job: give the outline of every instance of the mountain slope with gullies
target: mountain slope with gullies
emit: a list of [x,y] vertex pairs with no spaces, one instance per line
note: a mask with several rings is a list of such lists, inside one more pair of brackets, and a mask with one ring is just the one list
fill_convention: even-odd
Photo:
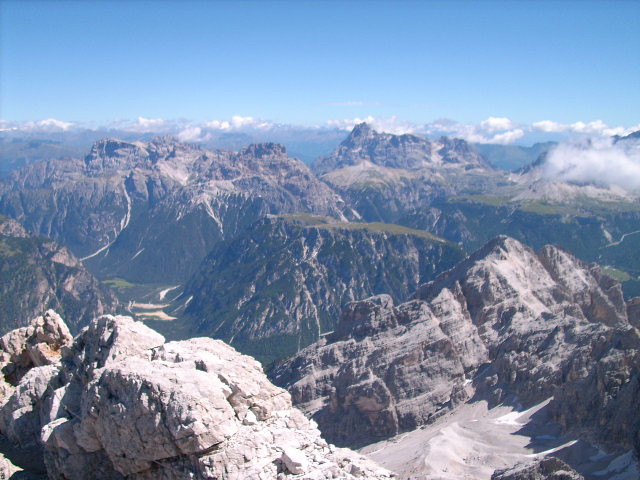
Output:
[[187,283],[181,296],[174,301],[171,315],[180,316],[179,322],[188,326],[189,335],[206,335],[225,340],[241,351],[268,362],[292,354],[334,329],[343,306],[353,300],[379,293],[387,293],[399,301],[407,299],[419,284],[426,282],[457,263],[464,255],[460,248],[428,233],[394,225],[335,222],[332,218],[298,214],[267,218],[260,221],[232,240],[218,244],[202,263],[198,271]]
[[274,144],[251,145],[236,152],[206,150],[168,138],[160,138],[147,143],[130,143],[109,139],[98,141],[84,159],[53,160],[30,165],[14,173],[0,185],[0,211],[24,224],[31,231],[48,236],[66,245],[78,256],[87,261],[88,267],[102,277],[121,277],[144,284],[150,280],[170,282],[185,279],[216,242],[231,237],[265,214],[307,212],[344,219],[353,215],[338,195],[317,179],[303,163],[287,156],[284,147]]
[[[12,451],[0,442],[0,451],[25,470],[16,474],[25,479],[29,473],[46,473],[51,480],[242,480],[246,479],[265,480],[391,479],[393,475],[357,453],[327,444],[314,424],[292,406],[289,393],[269,382],[259,363],[218,340],[195,338],[180,342],[168,342],[158,333],[128,317],[106,315],[96,318],[73,339],[60,316],[50,309],[22,329],[15,330],[0,338],[0,433],[19,448]],[[19,470],[0,456],[0,474]]]
[[35,317],[37,313],[49,308],[54,308],[64,313],[67,318],[71,329],[76,332],[97,315],[116,312],[118,302],[113,292],[92,276],[69,250],[46,238],[32,236],[17,222],[0,215],[0,310],[3,314],[0,318],[0,334],[24,325],[25,319]]
[[501,404],[519,405],[520,411],[539,404],[557,429],[558,439],[565,435],[592,442],[605,450],[640,452],[640,420],[636,414],[640,405],[640,339],[637,300],[625,303],[619,283],[601,272],[600,266],[584,263],[562,249],[549,245],[537,252],[504,235],[494,239],[452,269],[419,288],[413,300],[395,306],[389,296],[381,295],[347,305],[335,331],[272,370],[271,379],[291,392],[294,403],[315,420],[328,440],[343,445],[364,445],[427,425],[483,400],[491,407]]

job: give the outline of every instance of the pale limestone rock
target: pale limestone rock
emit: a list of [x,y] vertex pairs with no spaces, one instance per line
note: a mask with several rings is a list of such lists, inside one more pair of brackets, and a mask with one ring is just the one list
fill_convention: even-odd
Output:
[[50,382],[58,376],[58,367],[54,365],[31,368],[22,378],[19,383],[0,409],[0,432],[13,442],[25,448],[38,446],[42,424],[40,409],[43,403],[43,398]]
[[21,470],[21,469],[17,467],[7,459],[4,455],[0,454],[0,480],[9,480],[13,475]]
[[306,473],[309,467],[308,466],[307,458],[303,452],[295,448],[285,447],[282,454],[281,459],[287,470],[291,473],[297,475]]
[[[27,326],[11,331],[0,338],[0,364],[4,377],[4,387],[5,395],[11,391],[5,384],[16,385],[27,371],[33,367],[56,364],[60,362],[62,348],[71,344],[73,340],[68,328],[60,316],[52,310],[48,310],[45,314],[36,318]],[[0,391],[4,389],[0,386]]]
[[348,304],[334,333],[279,365],[271,372],[275,383],[290,390],[294,403],[315,420],[328,440],[341,445],[359,446],[427,424],[473,395],[497,403],[515,395],[524,406],[531,406],[557,394],[550,408],[565,429],[575,431],[589,438],[640,451],[637,439],[640,423],[623,420],[637,417],[640,361],[640,337],[628,318],[637,314],[634,303],[625,304],[619,285],[593,265],[587,265],[561,249],[548,245],[539,254],[512,238],[497,237],[455,267],[420,288],[412,301],[394,307],[385,295]]
[[[64,348],[62,364],[34,367],[27,371],[11,396],[0,410],[0,431],[14,442],[43,449],[49,478],[57,480],[115,480],[250,479],[301,478],[322,480],[330,478],[391,478],[390,474],[354,452],[334,449],[324,441],[315,425],[291,405],[289,393],[268,382],[259,363],[217,340],[199,339],[164,344],[162,336],[127,317],[104,316],[95,320],[75,338],[73,345]],[[41,339],[56,339],[56,335],[40,335]]]
[[150,358],[152,348],[158,347],[164,343],[164,337],[158,333],[144,326],[141,322],[136,322],[131,317],[105,315],[96,319],[77,336],[71,348],[71,360],[76,368],[73,373],[83,375],[86,382],[91,379],[94,370],[103,368],[126,358],[135,357]]

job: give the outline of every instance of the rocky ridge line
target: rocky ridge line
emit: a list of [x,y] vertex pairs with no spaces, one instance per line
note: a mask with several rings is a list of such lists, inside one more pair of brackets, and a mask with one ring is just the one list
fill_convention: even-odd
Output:
[[526,408],[556,395],[549,407],[557,423],[576,434],[614,448],[640,450],[638,442],[639,422],[636,414],[639,400],[640,336],[635,326],[634,305],[626,306],[619,284],[594,265],[587,265],[561,249],[549,245],[537,253],[512,238],[498,237],[450,270],[420,288],[414,300],[395,306],[386,294],[348,304],[334,332],[275,368],[270,377],[290,391],[295,404],[317,421],[326,438],[340,445],[364,445],[429,423],[469,399],[487,399],[492,405],[515,398]]
[[236,152],[205,149],[169,138],[159,138],[146,143],[104,139],[96,142],[84,158],[53,160],[29,165],[0,182],[0,211],[22,223],[27,229],[61,242],[82,258],[93,271],[106,278],[121,277],[137,283],[149,282],[149,278],[162,278],[166,281],[184,280],[216,242],[233,236],[266,214],[309,212],[345,220],[356,216],[337,193],[316,177],[304,163],[288,156],[284,146],[271,143],[251,145]]

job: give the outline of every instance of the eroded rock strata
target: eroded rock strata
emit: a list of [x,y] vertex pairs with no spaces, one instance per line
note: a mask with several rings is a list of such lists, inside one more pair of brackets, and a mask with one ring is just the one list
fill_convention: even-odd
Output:
[[627,313],[636,307],[625,304],[619,283],[602,273],[598,266],[585,264],[561,249],[549,245],[537,253],[517,241],[503,236],[493,240],[455,267],[419,288],[413,300],[396,306],[386,294],[348,304],[335,331],[276,367],[271,374],[274,381],[290,391],[295,404],[317,421],[327,440],[343,445],[361,445],[417,428],[473,397],[487,399],[493,404],[515,397],[526,407],[556,395],[550,406],[557,420],[565,429],[604,444],[638,450],[638,368],[640,364],[640,338]]
[[535,461],[531,463],[522,465],[517,465],[508,469],[495,472],[492,476],[490,480],[584,480],[584,477],[560,460],[554,457],[549,457],[544,459]]

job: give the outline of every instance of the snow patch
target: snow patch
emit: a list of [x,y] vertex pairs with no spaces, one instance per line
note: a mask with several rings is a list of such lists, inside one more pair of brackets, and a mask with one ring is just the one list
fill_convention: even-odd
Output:
[[87,260],[94,257],[98,255],[109,248],[117,239],[124,229],[128,226],[131,216],[132,204],[131,199],[126,189],[126,187],[123,182],[122,186],[123,188],[123,193],[125,197],[127,204],[127,211],[123,217],[120,222],[120,232],[114,231],[114,239],[93,253],[80,259],[82,261]]
[[577,443],[579,441],[577,440],[572,440],[570,441],[565,443],[561,445],[551,449],[544,451],[528,455],[528,457],[535,458],[539,457],[543,457],[547,455],[549,455],[558,451],[569,447]]
[[135,259],[138,256],[146,249],[144,248],[141,249],[134,254],[131,258],[131,260]]
[[175,285],[177,286],[170,287],[160,291],[158,295],[159,295],[159,300],[163,300],[167,294],[169,292],[178,288],[181,285]]

